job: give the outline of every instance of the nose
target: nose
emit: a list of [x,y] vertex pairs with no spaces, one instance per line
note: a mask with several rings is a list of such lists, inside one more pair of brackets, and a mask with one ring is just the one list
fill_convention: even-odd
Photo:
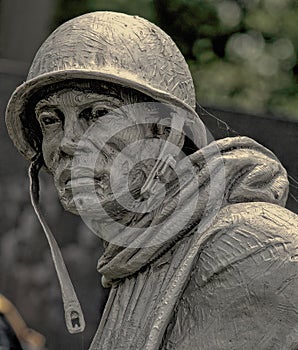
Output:
[[66,154],[71,156],[74,155],[76,148],[77,142],[71,138],[66,137],[64,136],[61,142],[59,147],[60,153],[61,154]]
[[83,131],[76,117],[74,118],[65,118],[64,128],[64,132],[62,140],[61,140],[59,148],[60,154],[65,154],[71,156],[73,156],[75,152],[76,151],[81,138],[83,134]]

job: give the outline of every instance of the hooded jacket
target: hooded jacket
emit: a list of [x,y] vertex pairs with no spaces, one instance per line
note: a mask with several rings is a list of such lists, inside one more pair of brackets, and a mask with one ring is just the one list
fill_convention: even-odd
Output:
[[[173,192],[154,215],[155,222],[162,222],[162,216],[170,214],[174,204],[182,207],[175,215],[165,220],[163,226],[155,230],[151,225],[139,239],[143,241],[143,248],[108,246],[98,265],[99,271],[103,274],[105,283],[111,284],[111,292],[101,322],[90,349],[138,350],[201,349],[212,350],[221,349],[279,349],[291,340],[286,340],[287,334],[281,325],[268,318],[266,330],[256,326],[262,321],[255,302],[267,287],[265,295],[273,313],[279,308],[278,289],[289,283],[289,299],[295,287],[289,280],[289,276],[296,270],[297,216],[283,208],[288,194],[288,184],[286,172],[272,152],[250,139],[243,136],[216,141],[191,155],[190,159],[196,168],[196,181],[187,182],[180,192],[180,205]],[[182,230],[171,235],[169,240],[153,246],[147,243],[157,235],[173,231],[188,209],[196,207],[188,223]],[[211,185],[211,181],[224,167],[225,184],[220,197],[220,183]],[[285,306],[278,316],[286,320],[291,313]],[[280,336],[276,339],[276,333],[267,330],[280,330]],[[295,297],[293,309],[297,311],[298,301]],[[252,291],[246,286],[252,284]],[[247,311],[241,315],[242,308]],[[286,349],[292,349],[292,343]]]

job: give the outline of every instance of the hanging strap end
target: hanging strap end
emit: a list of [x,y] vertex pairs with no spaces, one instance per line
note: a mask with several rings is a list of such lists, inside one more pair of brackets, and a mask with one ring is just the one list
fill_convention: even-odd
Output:
[[65,308],[65,315],[66,325],[69,332],[69,333],[74,334],[83,332],[85,328],[85,322],[83,314],[81,309],[79,305],[72,304]]

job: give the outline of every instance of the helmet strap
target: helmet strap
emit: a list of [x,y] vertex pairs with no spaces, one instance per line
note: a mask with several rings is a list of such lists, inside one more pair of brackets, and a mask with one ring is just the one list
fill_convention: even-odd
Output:
[[142,187],[141,192],[141,199],[149,199],[150,196],[154,196],[157,191],[166,171],[169,167],[174,169],[176,165],[176,161],[174,158],[175,154],[170,150],[172,144],[176,145],[178,142],[177,137],[179,138],[183,129],[185,122],[185,120],[175,112],[171,112],[171,128],[170,133],[161,151],[160,155],[150,173],[145,183]]
[[39,171],[43,164],[41,153],[32,159],[29,169],[30,189],[30,196],[32,205],[44,232],[50,247],[52,257],[60,285],[62,296],[65,315],[66,325],[69,332],[73,334],[83,332],[85,327],[85,322],[81,307],[72,284],[59,247],[49,227],[46,222],[41,210],[39,203],[39,176],[38,178]]

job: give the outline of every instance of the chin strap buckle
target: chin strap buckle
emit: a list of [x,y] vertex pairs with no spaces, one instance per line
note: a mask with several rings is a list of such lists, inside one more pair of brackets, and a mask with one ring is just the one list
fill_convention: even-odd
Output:
[[164,159],[158,159],[154,167],[150,173],[146,181],[141,190],[141,198],[143,199],[147,199],[152,195],[153,195],[158,192],[159,187],[164,183],[165,183],[165,175],[168,169],[169,168],[174,169],[176,164],[176,160],[174,159],[172,155],[168,154]]
[[82,311],[80,305],[74,302],[70,304],[72,305],[70,306],[65,308],[65,316],[66,324],[68,331],[72,334],[83,332],[85,328],[85,323],[84,319],[82,315]]

